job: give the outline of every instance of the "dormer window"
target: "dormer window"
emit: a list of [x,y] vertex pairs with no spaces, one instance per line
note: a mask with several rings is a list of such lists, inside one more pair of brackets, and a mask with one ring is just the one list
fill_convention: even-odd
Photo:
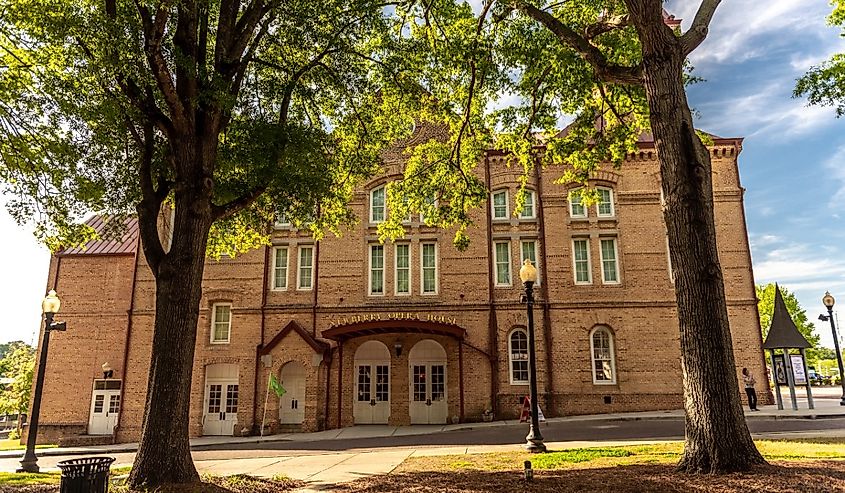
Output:
[[384,221],[385,217],[385,187],[382,186],[371,191],[370,198],[370,223],[379,223]]
[[492,193],[492,215],[493,219],[508,219],[508,197],[507,190],[500,190]]

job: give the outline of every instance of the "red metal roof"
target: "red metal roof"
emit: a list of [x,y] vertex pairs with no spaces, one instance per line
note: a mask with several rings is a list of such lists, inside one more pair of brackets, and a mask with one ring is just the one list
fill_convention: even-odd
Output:
[[[59,251],[56,255],[64,256],[73,255],[125,255],[134,254],[137,249],[137,242],[139,234],[138,222],[137,218],[127,218],[124,225],[125,231],[120,239],[104,238],[93,240],[80,247],[66,248]],[[86,224],[91,227],[102,236],[109,219],[103,216],[95,215],[87,220]]]

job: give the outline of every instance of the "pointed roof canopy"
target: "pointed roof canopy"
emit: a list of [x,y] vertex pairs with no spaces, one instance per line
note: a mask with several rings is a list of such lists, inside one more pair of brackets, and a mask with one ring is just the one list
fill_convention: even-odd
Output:
[[763,349],[807,348],[812,347],[799,331],[793,321],[788,311],[777,283],[775,286],[775,299],[773,312],[769,331],[766,340],[763,345]]

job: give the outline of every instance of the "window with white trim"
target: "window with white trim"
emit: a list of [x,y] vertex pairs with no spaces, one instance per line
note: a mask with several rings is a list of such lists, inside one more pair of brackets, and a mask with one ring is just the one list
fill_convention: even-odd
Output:
[[492,215],[493,219],[507,219],[509,211],[507,190],[494,191],[492,197]]
[[616,384],[614,345],[613,335],[608,327],[600,326],[592,330],[590,334],[590,340],[593,378],[593,383],[598,385],[603,384]]
[[225,344],[230,342],[231,322],[231,304],[225,303],[221,303],[212,305],[212,317],[211,344]]
[[308,290],[312,289],[313,257],[313,246],[299,246],[298,280],[297,287],[301,290]]
[[438,291],[438,274],[437,247],[436,243],[422,243],[421,246],[421,290],[422,294],[436,294]]
[[597,188],[599,199],[597,206],[597,215],[600,217],[613,217],[615,214],[615,210],[613,202],[613,194],[612,189],[606,188]]
[[616,238],[601,238],[600,240],[602,279],[603,284],[619,284],[619,279],[618,254]]
[[589,284],[592,282],[591,275],[591,268],[589,246],[589,239],[573,239],[572,243],[574,276],[576,284]]
[[284,212],[278,212],[273,226],[277,229],[289,228],[291,225],[291,223]]
[[395,293],[398,295],[405,295],[410,294],[411,278],[410,262],[411,262],[410,244],[404,243],[399,243],[395,245]]
[[370,196],[370,223],[378,223],[384,221],[385,217],[385,187],[381,186],[371,191]]
[[577,189],[569,192],[569,200],[570,216],[574,218],[587,218],[587,211],[586,207],[582,204],[581,189]]
[[510,242],[494,242],[495,252],[496,278],[496,286],[511,286],[511,267],[510,246]]
[[514,329],[511,333],[508,339],[509,343],[510,382],[513,385],[527,385],[529,382],[529,369],[528,338],[526,332],[521,329]]
[[521,260],[519,265],[522,266],[526,259],[530,260],[535,268],[537,269],[537,279],[535,283],[535,286],[539,285],[541,278],[539,268],[537,262],[537,247],[536,249],[537,242],[534,240],[522,240],[520,244],[520,250],[521,252],[520,256]]
[[524,192],[524,201],[522,209],[520,212],[519,217],[522,219],[535,219],[535,193],[531,190],[526,189]]
[[384,246],[379,244],[372,244],[370,248],[369,291],[369,295],[384,295]]
[[273,268],[272,289],[277,290],[286,290],[287,286],[289,255],[287,246],[281,246],[279,247],[274,247],[273,252],[274,264]]

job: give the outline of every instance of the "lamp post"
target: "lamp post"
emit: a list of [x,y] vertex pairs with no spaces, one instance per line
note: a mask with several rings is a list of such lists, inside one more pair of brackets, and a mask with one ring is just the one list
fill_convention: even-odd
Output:
[[54,330],[62,331],[66,330],[66,322],[53,322],[54,315],[59,312],[61,303],[54,290],[50,290],[42,302],[42,310],[45,320],[45,325],[39,360],[32,405],[30,412],[25,453],[21,461],[21,465],[17,472],[39,472],[35,450],[40,409],[46,366],[50,333]]
[[531,418],[529,432],[526,438],[526,447],[529,452],[536,453],[547,452],[539,426],[539,409],[537,385],[535,343],[533,313],[533,286],[537,278],[537,272],[530,259],[525,259],[524,263],[520,270],[519,274],[525,288],[525,301],[527,306],[528,328],[529,379],[529,388],[531,412]]
[[822,315],[818,318],[829,320],[831,327],[840,376],[840,382],[842,386],[843,393],[840,401],[840,405],[845,406],[845,371],[843,371],[843,365],[842,354],[840,350],[839,341],[833,315],[833,307],[835,303],[834,297],[827,291],[822,299],[822,301],[828,311],[828,316]]

